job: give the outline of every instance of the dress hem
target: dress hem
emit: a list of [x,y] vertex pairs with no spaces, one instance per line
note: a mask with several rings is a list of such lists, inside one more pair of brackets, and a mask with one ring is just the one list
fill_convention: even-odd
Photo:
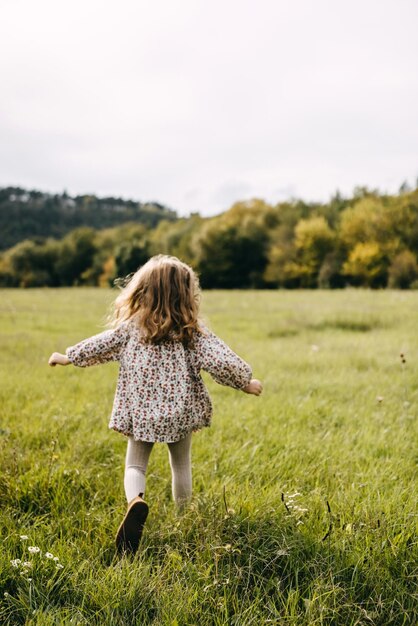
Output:
[[140,441],[148,443],[175,443],[183,439],[189,435],[189,434],[194,432],[198,432],[204,428],[208,428],[212,424],[205,424],[200,426],[192,428],[183,435],[176,439],[165,439],[167,438],[150,439],[140,438],[136,439],[134,433],[131,431],[127,431],[123,430],[109,424],[109,429],[113,430],[127,437],[132,437],[133,435],[135,441]]

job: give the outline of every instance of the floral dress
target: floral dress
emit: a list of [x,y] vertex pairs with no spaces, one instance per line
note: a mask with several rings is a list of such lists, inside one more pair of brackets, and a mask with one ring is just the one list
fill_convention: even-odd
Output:
[[210,425],[212,414],[212,403],[200,374],[200,369],[209,372],[216,382],[237,389],[243,389],[250,382],[252,375],[251,367],[231,350],[221,339],[203,327],[201,332],[195,331],[193,347],[186,347],[179,341],[172,340],[157,344],[147,343],[142,339],[141,331],[133,321],[128,321],[111,330],[105,331],[68,348],[65,353],[72,364],[83,367],[119,360],[120,365],[117,385],[109,427],[128,436],[132,435],[137,440],[152,442],[174,442],[183,438],[189,433]]

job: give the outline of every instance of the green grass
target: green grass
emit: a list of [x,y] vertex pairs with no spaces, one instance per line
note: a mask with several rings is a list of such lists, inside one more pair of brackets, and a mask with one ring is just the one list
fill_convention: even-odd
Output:
[[[114,558],[113,538],[124,512],[123,472],[125,437],[107,429],[117,373],[116,363],[87,369],[47,367],[48,355],[98,331],[113,294],[102,289],[0,291],[1,346],[0,359],[1,520],[3,548],[0,554],[0,623],[40,626],[71,624],[130,626],[136,624],[195,625],[334,624],[338,626],[416,624],[418,617],[417,577],[418,573],[416,483],[418,466],[417,431],[418,381],[418,293],[354,291],[332,292],[205,292],[202,311],[213,329],[253,366],[255,376],[263,380],[265,392],[260,399],[218,386],[206,377],[215,404],[213,426],[193,436],[194,500],[187,511],[179,515],[172,504],[167,450],[163,444],[156,445],[150,460],[147,489],[150,513],[140,552],[134,560]],[[28,575],[11,565],[13,558],[33,562]],[[63,568],[43,555],[48,551],[57,556]],[[28,545],[40,547],[42,554],[29,554]]]

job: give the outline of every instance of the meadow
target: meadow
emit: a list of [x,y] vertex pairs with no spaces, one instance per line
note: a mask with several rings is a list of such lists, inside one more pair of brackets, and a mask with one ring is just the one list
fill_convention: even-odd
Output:
[[417,489],[418,325],[418,292],[380,291],[211,291],[203,294],[203,314],[213,330],[253,366],[254,376],[264,381],[264,394],[258,398],[217,385],[204,373],[214,404],[213,426],[193,436],[194,498],[188,509],[178,514],[171,499],[170,475],[166,446],[159,444],[154,448],[149,467],[147,493],[150,512],[139,554],[133,559],[115,557],[114,536],[126,507],[123,489],[125,438],[107,428],[117,374],[117,363],[90,368],[48,368],[48,355],[102,330],[104,317],[114,294],[109,289],[66,289],[4,290],[0,292],[0,414],[1,478],[0,623],[36,625],[216,625],[414,625],[418,619]]

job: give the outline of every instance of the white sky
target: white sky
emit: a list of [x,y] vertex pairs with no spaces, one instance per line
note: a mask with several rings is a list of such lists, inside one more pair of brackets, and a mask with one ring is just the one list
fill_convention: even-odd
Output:
[[259,197],[275,202],[297,196],[309,200],[328,200],[337,188],[348,195],[356,184],[377,187],[383,191],[395,191],[406,178],[413,186],[418,176],[418,2],[414,0],[146,0],[36,0],[0,0],[0,185],[19,185],[53,192],[91,193],[162,202],[184,214],[197,210],[206,216],[228,208],[235,200]]

